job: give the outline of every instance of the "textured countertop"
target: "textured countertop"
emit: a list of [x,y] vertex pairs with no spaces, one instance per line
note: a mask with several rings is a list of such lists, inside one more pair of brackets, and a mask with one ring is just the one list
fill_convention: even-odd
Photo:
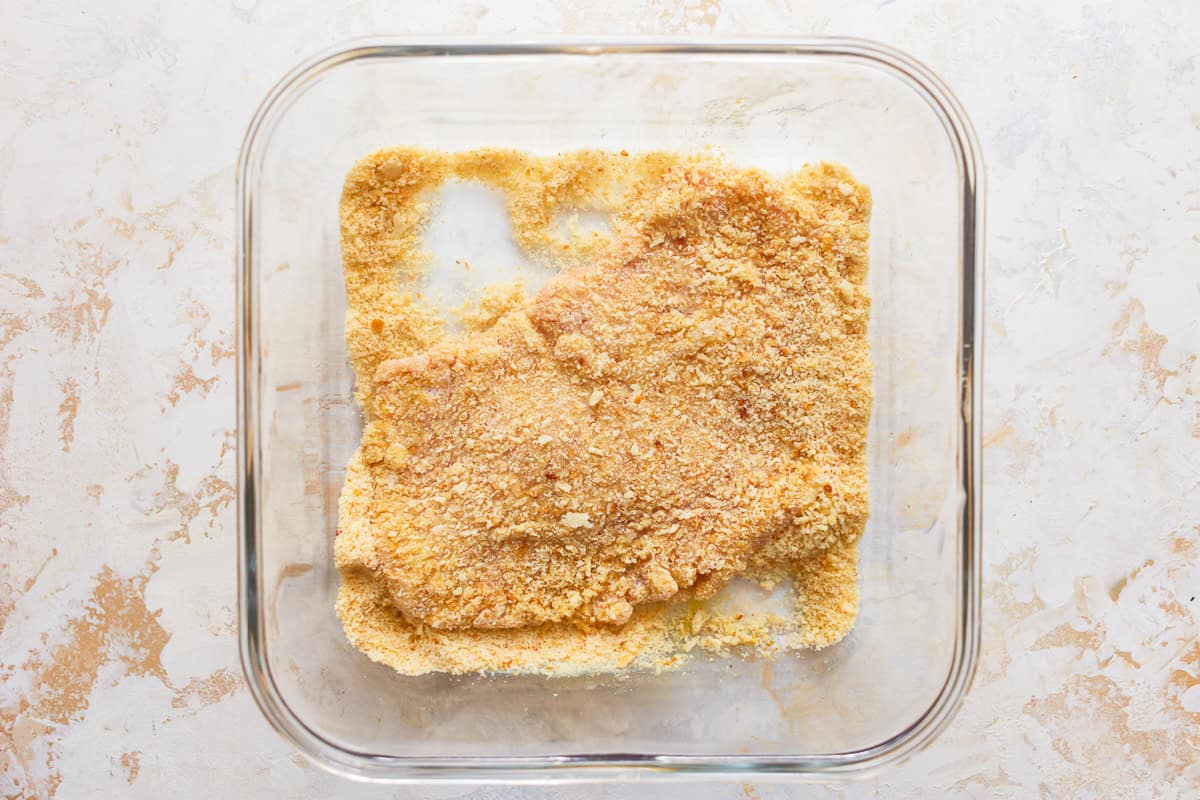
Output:
[[[625,797],[674,796],[676,789],[615,786],[543,790],[484,787],[394,788],[349,784],[309,766],[267,727],[242,683],[236,649],[233,299],[234,161],[244,127],[267,88],[299,59],[347,37],[377,33],[840,34],[872,37],[908,51],[936,70],[962,99],[982,140],[989,182],[985,405],[985,621],[982,658],[973,688],[953,724],[928,751],[867,783],[810,792],[819,797],[1040,796],[1198,796],[1200,780],[1200,253],[1200,5],[1182,2],[1110,3],[1061,2],[658,0],[623,3],[447,1],[413,12],[393,3],[232,0],[228,4],[6,1],[0,13],[0,797]],[[758,782],[690,787],[694,798],[792,797],[787,785]]]

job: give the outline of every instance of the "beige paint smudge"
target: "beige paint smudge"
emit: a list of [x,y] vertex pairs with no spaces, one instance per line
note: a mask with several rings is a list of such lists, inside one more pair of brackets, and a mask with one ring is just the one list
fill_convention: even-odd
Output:
[[[1183,696],[1200,684],[1200,620],[1191,599],[1198,552],[1192,536],[1173,533],[1147,543],[1156,552],[1106,590],[1094,577],[1077,577],[1072,599],[1063,606],[1048,607],[1037,594],[1020,588],[1039,558],[1035,546],[1015,553],[995,568],[987,586],[983,657],[976,684],[983,691],[996,682],[1018,679],[1013,668],[1029,669],[1029,656],[1016,661],[1009,648],[1058,662],[1067,657],[1070,664],[1047,675],[1034,672],[1032,696],[1021,709],[1024,717],[1035,724],[1035,742],[1043,739],[1056,757],[1055,769],[1042,786],[1051,796],[1106,795],[1110,787],[1134,783],[1147,786],[1200,777],[1193,753],[1200,741],[1200,712],[1189,709]],[[1009,777],[983,773],[970,779],[988,787],[1008,784]],[[1146,622],[1131,628],[1121,622],[1131,609]]]
[[1114,603],[1119,601],[1121,595],[1130,580],[1135,579],[1145,570],[1155,565],[1154,559],[1148,559],[1120,578],[1109,590],[1109,597]]
[[896,448],[899,449],[906,447],[914,442],[919,434],[919,431],[915,428],[908,428],[896,435],[895,444]]
[[130,751],[122,754],[119,760],[121,767],[125,770],[127,783],[132,786],[140,770],[140,763],[141,751]]
[[1175,662],[1166,682],[1166,693],[1169,701],[1176,704],[1189,715],[1196,734],[1195,746],[1200,748],[1200,711],[1187,710],[1183,696],[1200,685],[1200,641],[1195,641]]
[[192,523],[206,511],[209,516],[209,527],[217,522],[221,511],[236,500],[236,489],[232,484],[214,474],[205,476],[192,493],[183,492],[177,485],[180,469],[174,461],[167,460],[160,464],[145,466],[129,477],[129,482],[147,480],[153,482],[161,481],[161,487],[154,492],[145,511],[149,514],[161,514],[174,511],[179,515],[179,523],[167,536],[168,541],[183,540],[190,543]]
[[[145,599],[146,586],[156,570],[160,554],[156,542],[139,574],[124,579],[107,566],[94,576],[95,585],[82,613],[68,620],[60,642],[47,652],[33,652],[19,670],[30,678],[32,689],[13,707],[0,709],[0,744],[6,739],[9,747],[0,746],[0,773],[11,775],[21,796],[52,797],[62,779],[57,766],[59,755],[56,732],[79,721],[86,712],[104,665],[117,663],[123,676],[151,676],[173,692],[172,707],[196,710],[217,703],[236,692],[241,683],[235,670],[227,667],[175,689],[162,664],[162,652],[171,637],[158,620],[162,611],[148,609]],[[159,467],[147,466],[138,475],[162,474],[164,482],[146,513],[153,514],[176,510],[181,522],[170,538],[188,538],[189,528],[207,509],[214,523],[219,512],[234,500],[234,487],[214,475],[207,476],[191,494],[177,488],[179,467],[169,460]],[[140,753],[121,757],[131,783],[140,768]],[[104,490],[94,485],[97,499]]]
[[[0,452],[4,452],[8,437],[14,399],[14,375],[11,362],[20,355],[8,352],[10,345],[22,334],[29,330],[28,318],[0,308],[0,357],[0,399]],[[29,496],[21,494],[11,485],[9,475],[7,461],[0,459],[0,526],[9,527],[5,519],[13,509],[21,507],[29,501]]]
[[[160,656],[170,636],[158,622],[160,611],[149,611],[143,598],[146,584],[156,567],[151,563],[138,575],[123,579],[106,567],[93,577],[94,587],[82,614],[67,621],[63,641],[51,649],[48,655],[32,653],[20,669],[31,677],[32,688],[17,700],[16,707],[0,710],[0,742],[7,741],[7,747],[0,747],[0,772],[15,777],[18,791],[27,797],[53,797],[62,779],[56,765],[59,755],[52,740],[52,733],[77,721],[86,712],[102,666],[111,662],[120,662],[126,675],[154,676],[167,685],[167,677]],[[39,761],[42,768],[32,767]]]
[[[43,561],[33,575],[28,578],[18,587],[14,587],[11,578],[0,580],[0,605],[0,631],[3,631],[7,619],[14,609],[20,597],[29,592],[52,559],[58,555],[57,548],[52,548],[50,553]],[[7,572],[13,570],[14,566],[8,559],[4,559],[1,568]]]
[[80,385],[74,378],[69,378],[60,383],[60,388],[63,393],[63,399],[58,408],[58,414],[60,418],[59,431],[59,439],[62,444],[62,452],[68,452],[75,436],[75,421],[80,407]]
[[1070,647],[1075,648],[1081,653],[1098,651],[1102,642],[1102,638],[1099,632],[1094,629],[1079,630],[1073,627],[1067,622],[1063,622],[1040,636],[1029,649],[1036,651],[1059,647]]
[[1104,355],[1111,355],[1115,352],[1129,353],[1136,358],[1142,374],[1142,387],[1144,392],[1164,395],[1168,379],[1188,372],[1198,356],[1190,354],[1177,369],[1168,369],[1161,364],[1163,350],[1168,343],[1167,337],[1153,330],[1146,322],[1145,307],[1140,300],[1134,299],[1127,304],[1114,324],[1111,333],[1112,343],[1104,349]]
[[211,674],[202,678],[193,679],[178,690],[171,702],[173,708],[182,709],[197,705],[203,707],[215,704],[237,692],[243,685],[241,673],[232,669],[222,668]]
[[1004,454],[1002,464],[1009,473],[1018,476],[1024,475],[1035,460],[1042,456],[1040,437],[1036,438],[1022,435],[1021,431],[1032,426],[1034,430],[1043,431],[1053,429],[1056,424],[1056,410],[1052,409],[1048,410],[1038,409],[1038,419],[1030,412],[1019,418],[1012,412],[1005,412],[994,429],[987,433],[983,439],[982,446],[985,450],[1001,450]]
[[1009,438],[1015,433],[1015,427],[1011,424],[1006,424],[984,437],[982,441],[982,446],[984,450],[999,445]]
[[977,679],[980,684],[1002,679],[1011,665],[1013,658],[1009,651],[1007,632],[1015,623],[1043,611],[1046,607],[1043,601],[1035,593],[1028,599],[1022,598],[1013,576],[1031,570],[1037,556],[1036,547],[1028,547],[1010,555],[992,569],[992,576],[985,584],[984,592],[985,604],[983,639],[980,662],[977,671]]
[[219,376],[214,376],[204,379],[198,377],[190,364],[181,363],[173,379],[172,385],[166,396],[167,401],[171,407],[175,407],[182,397],[194,392],[205,398],[217,383]]
[[104,284],[122,263],[120,259],[112,257],[100,246],[87,241],[70,241],[71,256],[61,268],[70,287],[53,295],[53,306],[45,317],[48,327],[61,338],[73,345],[96,336],[107,323],[113,304]]
[[[155,207],[147,211],[135,214],[128,220],[112,216],[101,218],[119,238],[132,241],[142,234],[155,234],[166,244],[166,254],[162,263],[156,268],[161,271],[171,269],[174,265],[176,257],[191,238],[202,231],[194,219],[184,226],[185,230],[181,230],[169,222],[171,214],[183,204],[182,198]],[[122,205],[127,212],[133,212],[132,198],[124,198]],[[82,227],[92,220],[84,218],[75,223],[77,227]]]
[[237,430],[227,429],[222,433],[222,440],[218,458],[222,460],[229,453],[235,452],[237,444]]
[[[161,611],[147,607],[144,592],[160,558],[156,544],[140,571],[131,576],[107,565],[92,569],[92,588],[82,607],[58,616],[58,631],[40,630],[40,645],[0,653],[0,682],[16,688],[0,701],[0,794],[25,798],[51,798],[59,787],[67,757],[63,742],[64,732],[81,721],[108,682],[141,677],[160,682],[193,711],[229,696],[238,686],[234,669],[224,668],[175,690],[163,666],[162,654],[171,637],[160,622]],[[36,327],[58,339],[57,345],[86,358],[85,345],[94,345],[113,318],[120,298],[113,279],[130,260],[129,253],[166,252],[161,267],[170,269],[185,244],[198,233],[217,243],[220,238],[200,229],[197,215],[189,213],[181,225],[174,224],[179,201],[121,219],[98,214],[49,232],[58,256],[45,289],[31,278],[0,273],[0,454],[7,448],[13,414],[15,361],[24,355],[14,344]],[[15,624],[27,604],[46,603],[58,588],[44,589],[38,582],[57,553],[54,549],[32,576],[28,549],[16,550],[12,539],[0,538],[0,626]],[[209,527],[234,500],[234,488],[215,474],[203,479],[193,493],[176,488],[177,466],[158,500],[157,512],[178,511],[180,524],[171,538],[187,538],[189,529],[210,512]],[[99,367],[92,357],[88,366],[59,384],[58,428],[47,431],[67,453],[77,439],[77,418],[89,375],[99,380]],[[0,459],[0,528],[22,529],[15,512],[30,500],[12,483],[12,455]],[[191,363],[205,356],[215,365],[232,357],[231,337],[223,333],[210,342],[201,331],[189,342]],[[111,755],[131,784],[143,765],[140,750]],[[190,387],[184,374],[179,396],[192,391],[206,396],[218,382],[215,376]],[[87,485],[86,496],[98,504],[105,494],[102,484]],[[232,432],[227,433],[221,456],[232,451]],[[53,420],[55,405],[50,403],[45,414]],[[206,312],[199,324],[209,324]]]
[[1194,760],[1194,749],[1186,743],[1180,729],[1143,729],[1132,722],[1129,708],[1132,698],[1113,678],[1099,674],[1076,674],[1069,677],[1061,689],[1047,696],[1031,700],[1024,706],[1024,712],[1039,722],[1050,739],[1050,746],[1072,769],[1062,770],[1052,783],[1054,796],[1077,796],[1085,793],[1103,797],[1109,787],[1126,785],[1130,770],[1164,770],[1175,775]]
[[167,403],[162,410],[164,414],[168,407],[175,407],[184,396],[194,393],[205,398],[217,384],[219,376],[201,378],[194,372],[202,357],[207,353],[211,367],[217,367],[221,362],[233,357],[235,352],[222,331],[216,340],[207,339],[205,333],[211,318],[209,311],[195,298],[190,297],[180,305],[178,318],[180,322],[190,327],[180,362],[166,396]]
[[[0,664],[0,674],[22,676],[30,686],[17,701],[0,709],[0,773],[6,777],[5,789],[21,797],[52,798],[61,781],[59,762],[61,755],[59,733],[84,718],[106,665],[115,665],[120,676],[147,676],[158,680],[175,694],[174,706],[197,710],[231,695],[239,684],[233,669],[226,668],[175,690],[162,664],[162,651],[171,638],[159,620],[161,612],[146,607],[145,588],[157,568],[159,553],[155,544],[140,573],[123,578],[107,565],[93,576],[94,587],[81,612],[67,620],[57,643],[44,650],[31,652],[22,664]],[[169,461],[159,465],[149,465],[132,477],[161,481],[144,512],[148,516],[176,511],[180,524],[169,534],[171,539],[188,539],[190,529],[207,511],[210,527],[235,498],[233,485],[213,474],[203,478],[192,493],[178,489],[179,466]],[[141,765],[135,755],[123,762],[132,781]],[[95,483],[87,488],[88,495],[99,502],[104,488]],[[20,592],[29,592],[36,577],[25,580]],[[9,614],[13,605],[6,602],[3,612]]]
[[963,793],[968,797],[977,797],[994,795],[997,788],[1020,788],[1021,784],[1017,782],[1000,766],[993,767],[989,765],[983,769],[971,775],[952,784],[949,788]]
[[[156,571],[159,555],[156,547],[140,573],[124,579],[107,566],[93,577],[94,586],[81,614],[67,620],[62,641],[46,653],[31,653],[19,670],[30,677],[31,687],[14,704],[0,709],[0,771],[17,790],[13,797],[53,798],[61,782],[56,733],[78,722],[86,714],[103,668],[112,663],[120,665],[122,676],[149,676],[157,679],[173,693],[172,707],[199,709],[218,703],[237,692],[242,685],[240,676],[233,668],[223,668],[176,689],[168,678],[161,656],[172,635],[160,623],[161,610],[152,610],[146,605],[145,591],[150,578]],[[120,761],[131,784],[140,770],[140,751],[122,754]],[[13,673],[14,666],[0,664],[0,673]]]
[[237,354],[231,342],[221,342],[215,341],[210,343],[209,348],[211,362],[214,367],[223,361],[233,358]]
[[[0,461],[0,526],[13,528],[4,520],[11,511],[24,505],[29,502],[30,496],[19,492],[10,484],[4,464]],[[13,400],[13,390],[11,382],[6,380],[4,374],[0,371],[0,450],[3,450],[7,435],[8,421],[10,417]]]
[[[5,453],[11,424],[15,379],[12,363],[19,355],[10,351],[11,344],[29,328],[27,315],[19,315],[0,307],[0,455]],[[23,579],[18,575],[19,561],[10,555],[19,552],[16,538],[3,538],[0,543],[4,548],[0,553],[0,632],[4,629],[21,596],[31,590],[48,562],[58,552],[52,549],[51,554],[32,576]],[[0,529],[18,530],[18,525],[10,521],[11,513],[29,502],[31,496],[19,493],[10,481],[8,458],[0,457]],[[26,726],[10,731],[4,721],[5,709],[0,707],[0,737],[7,735],[11,742],[18,737],[22,741],[37,733]],[[24,288],[26,297],[38,297],[43,293],[33,282],[17,279],[17,284]],[[0,662],[0,679],[7,681],[9,673]]]
[[10,311],[0,308],[0,352],[4,351],[18,336],[28,330],[28,317],[18,315]]
[[10,273],[0,273],[0,277],[11,281],[19,285],[25,290],[23,295],[25,299],[36,299],[44,297],[45,293],[41,286],[32,279],[28,277]]
[[207,633],[215,639],[226,639],[237,634],[236,609],[233,605],[226,604],[214,609],[206,610],[205,615],[205,622],[203,628]]
[[192,296],[180,306],[180,319],[191,326],[185,349],[185,359],[195,364],[207,352],[210,365],[215,368],[222,362],[235,356],[236,352],[233,346],[233,337],[223,330],[217,332],[217,338],[211,339],[204,334],[211,320],[211,315],[204,305]]
[[722,9],[720,0],[654,0],[650,0],[644,12],[637,15],[644,33],[671,33],[710,32],[714,30]]
[[[68,286],[52,295],[50,308],[44,318],[48,327],[65,342],[75,345],[95,338],[106,325],[114,305],[106,283],[118,269],[129,261],[121,255],[113,255],[100,241],[123,240],[142,249],[152,248],[155,239],[166,248],[165,259],[158,269],[171,269],[180,250],[195,236],[204,235],[213,240],[194,217],[178,226],[171,221],[172,214],[186,201],[181,198],[140,213],[131,213],[125,218],[100,213],[79,219],[54,237],[64,251],[58,277]],[[31,296],[41,296],[43,290],[35,285],[26,287]]]
[[187,300],[180,304],[178,312],[180,322],[190,323],[191,331],[187,338],[188,343],[192,345],[194,353],[202,350],[206,342],[203,335],[204,330],[210,321],[211,315],[205,306],[194,297],[189,295]]

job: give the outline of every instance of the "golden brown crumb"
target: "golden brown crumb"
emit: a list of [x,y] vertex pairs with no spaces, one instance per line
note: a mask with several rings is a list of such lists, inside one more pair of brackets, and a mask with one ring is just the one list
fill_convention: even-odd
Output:
[[524,289],[520,282],[489,286],[476,303],[468,303],[456,310],[457,317],[467,331],[482,331],[488,329],[508,313],[518,308],[526,299]]
[[[344,577],[338,612],[354,644],[403,672],[513,669],[539,671],[670,666],[680,650],[768,644],[770,630],[789,630],[789,621],[763,617],[706,622],[702,637],[684,605],[710,595],[740,572],[794,579],[797,609],[792,646],[823,646],[845,635],[857,611],[855,544],[868,512],[864,446],[871,398],[865,284],[868,195],[842,168],[819,164],[782,181],[708,157],[575,153],[549,160],[489,149],[453,155],[396,148],[363,159],[349,174],[342,202],[343,249],[348,297],[347,338],[367,422],[362,445],[348,469],[335,552]],[[528,301],[508,290],[459,337],[446,337],[435,314],[412,291],[422,261],[418,240],[428,212],[422,193],[451,177],[481,180],[504,190],[520,244],[551,259],[561,243],[551,231],[556,215],[579,207],[606,208],[617,217],[613,232],[576,246],[592,263],[567,271]]]

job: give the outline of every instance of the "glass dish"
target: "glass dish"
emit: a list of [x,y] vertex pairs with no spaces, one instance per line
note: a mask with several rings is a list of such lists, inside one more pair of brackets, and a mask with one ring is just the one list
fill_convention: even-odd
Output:
[[[250,689],[271,725],[318,765],[366,779],[549,780],[775,772],[828,780],[832,774],[858,774],[909,755],[930,742],[949,721],[971,681],[979,645],[980,415],[983,181],[978,144],[958,103],[931,71],[894,50],[862,40],[810,39],[692,43],[414,44],[390,40],[356,42],[301,64],[269,93],[249,127],[239,162],[239,572],[241,657]],[[874,192],[870,277],[875,394],[869,444],[873,512],[861,546],[861,616],[848,639],[823,651],[787,653],[773,660],[695,657],[680,672],[570,678],[497,675],[401,677],[351,648],[333,610],[339,578],[331,560],[338,494],[361,428],[345,351],[337,205],[342,180],[354,160],[380,147],[401,144],[455,150],[488,145],[548,153],[579,148],[695,150],[717,145],[734,161],[783,172],[823,158],[843,163]]]

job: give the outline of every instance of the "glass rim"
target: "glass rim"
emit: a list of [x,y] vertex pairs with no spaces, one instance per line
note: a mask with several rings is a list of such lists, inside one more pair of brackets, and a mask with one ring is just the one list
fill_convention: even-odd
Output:
[[[269,724],[313,763],[337,774],[362,780],[389,782],[431,781],[540,783],[698,776],[740,778],[756,774],[792,775],[813,780],[863,776],[908,758],[928,745],[948,726],[972,682],[980,648],[982,512],[982,344],[985,189],[980,144],[960,103],[934,72],[903,52],[871,40],[842,37],[719,38],[702,41],[651,37],[529,39],[500,43],[477,37],[436,38],[372,37],[347,41],[301,62],[274,85],[255,111],[240,148],[236,172],[237,442],[239,659],[251,694]],[[955,645],[948,673],[938,695],[915,721],[879,743],[859,749],[821,754],[700,755],[607,752],[520,756],[407,756],[370,753],[345,748],[320,735],[293,712],[279,691],[267,662],[262,596],[259,489],[261,452],[256,268],[253,262],[254,181],[273,126],[315,80],[339,65],[373,58],[551,56],[590,58],[603,55],[722,56],[816,56],[862,64],[898,78],[924,100],[942,124],[957,162],[962,203],[958,348],[960,391],[957,465],[960,490]]]

